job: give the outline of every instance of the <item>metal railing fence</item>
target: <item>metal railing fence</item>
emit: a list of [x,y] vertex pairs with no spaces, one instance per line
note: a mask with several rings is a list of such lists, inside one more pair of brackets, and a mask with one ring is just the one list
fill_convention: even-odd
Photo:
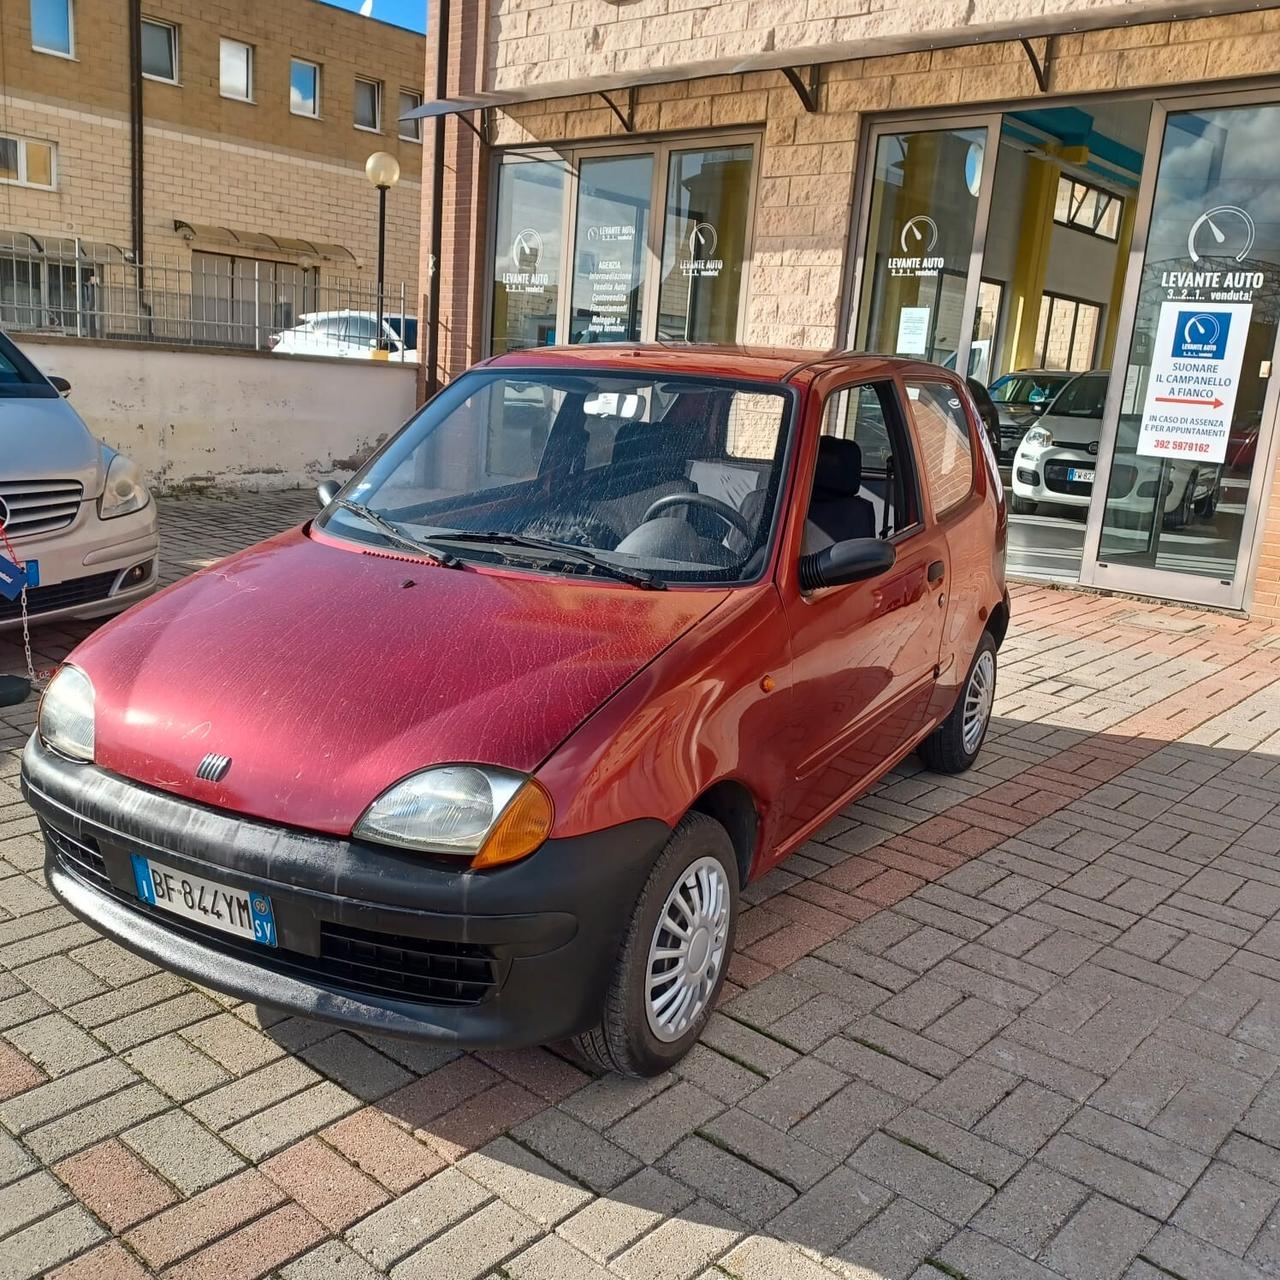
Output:
[[417,319],[410,289],[402,282],[385,287],[382,300],[383,332],[377,332],[378,297],[376,286],[359,280],[325,275],[315,267],[194,252],[189,263],[159,259],[141,263],[120,259],[98,260],[77,245],[75,252],[25,253],[11,247],[0,247],[0,326],[8,331],[113,340],[274,351],[278,353],[417,360]]

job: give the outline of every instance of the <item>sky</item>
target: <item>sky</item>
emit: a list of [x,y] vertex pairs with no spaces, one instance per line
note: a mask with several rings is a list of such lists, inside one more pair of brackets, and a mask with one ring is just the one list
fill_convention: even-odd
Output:
[[[373,0],[372,17],[420,32],[425,32],[427,0]],[[367,7],[367,0],[321,0],[337,7],[357,12],[363,7]]]

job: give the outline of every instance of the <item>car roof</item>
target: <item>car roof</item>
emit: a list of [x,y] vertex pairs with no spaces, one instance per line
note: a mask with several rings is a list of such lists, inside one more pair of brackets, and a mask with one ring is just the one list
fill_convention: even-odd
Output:
[[482,363],[487,367],[556,368],[568,371],[581,368],[633,371],[643,369],[670,374],[687,374],[780,382],[806,381],[830,371],[851,369],[855,376],[882,377],[894,372],[925,371],[954,378],[955,373],[924,362],[863,352],[740,345],[739,344],[648,343],[586,344],[529,348],[500,355]]

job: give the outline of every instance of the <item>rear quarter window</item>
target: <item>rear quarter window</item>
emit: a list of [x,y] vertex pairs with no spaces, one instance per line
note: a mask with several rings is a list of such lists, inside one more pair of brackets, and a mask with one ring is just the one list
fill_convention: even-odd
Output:
[[908,403],[919,441],[921,467],[931,498],[935,516],[940,518],[965,500],[973,489],[974,461],[969,424],[960,393],[948,383],[909,379],[906,383]]

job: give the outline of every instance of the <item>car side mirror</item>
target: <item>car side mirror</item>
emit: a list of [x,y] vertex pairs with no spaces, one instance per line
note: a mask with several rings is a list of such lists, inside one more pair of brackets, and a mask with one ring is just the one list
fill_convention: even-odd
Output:
[[13,675],[0,675],[0,706],[14,706],[23,702],[29,697],[32,687],[31,682],[25,677]]
[[860,538],[835,543],[818,551],[802,557],[799,563],[799,578],[802,589],[806,592],[843,585],[879,576],[893,567],[896,560],[896,550],[892,543],[878,538]]
[[341,488],[340,484],[333,480],[327,480],[318,485],[316,492],[317,502],[322,509],[328,506],[337,496]]
[[71,384],[66,378],[56,375],[50,375],[48,379],[52,386],[64,397],[68,396],[71,390]]

